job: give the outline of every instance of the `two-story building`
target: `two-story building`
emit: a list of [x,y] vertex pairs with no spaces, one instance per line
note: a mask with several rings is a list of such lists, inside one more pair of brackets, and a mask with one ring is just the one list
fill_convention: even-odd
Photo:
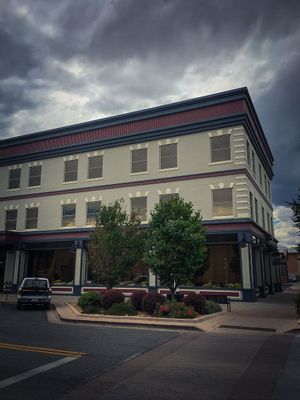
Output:
[[[127,211],[137,211],[145,227],[156,202],[178,195],[193,203],[195,209],[200,210],[207,230],[208,256],[204,266],[192,284],[201,290],[229,290],[236,298],[250,301],[279,289],[278,269],[272,258],[276,245],[273,232],[271,188],[273,158],[247,89],[242,88],[207,96],[89,122],[11,138],[0,141],[0,282],[11,281],[16,287],[25,275],[46,276],[51,280],[55,293],[78,293],[94,285],[93,272],[88,264],[87,246],[89,234],[95,223],[95,216],[100,207],[122,197]],[[156,286],[157,280],[140,264],[135,270],[136,275],[129,277],[127,282],[120,282],[123,288]]]

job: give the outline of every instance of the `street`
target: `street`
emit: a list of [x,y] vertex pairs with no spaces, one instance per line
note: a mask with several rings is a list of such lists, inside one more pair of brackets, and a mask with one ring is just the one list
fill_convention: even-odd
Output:
[[[41,310],[31,310],[17,311],[13,304],[0,304],[0,397],[4,400],[21,398],[25,400],[46,399],[116,399],[215,399],[272,399],[276,400],[298,399],[299,379],[300,341],[299,333],[279,333],[246,329],[218,328],[209,332],[144,329],[73,323],[62,323],[55,316],[55,311],[48,312]],[[276,308],[278,300],[289,302],[289,295],[278,295],[273,301]]]

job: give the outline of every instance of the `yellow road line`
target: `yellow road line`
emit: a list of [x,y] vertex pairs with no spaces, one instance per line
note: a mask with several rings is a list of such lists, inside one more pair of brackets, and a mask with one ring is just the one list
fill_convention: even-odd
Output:
[[87,354],[86,353],[69,351],[67,350],[55,349],[39,347],[30,346],[22,345],[7,343],[1,343],[0,341],[0,348],[7,349],[22,351],[37,352],[46,354],[57,355],[67,356],[74,357],[80,357]]

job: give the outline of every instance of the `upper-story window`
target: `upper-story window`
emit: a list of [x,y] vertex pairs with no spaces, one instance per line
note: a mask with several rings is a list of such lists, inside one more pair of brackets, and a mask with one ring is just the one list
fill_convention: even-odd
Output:
[[136,149],[131,151],[131,173],[135,173],[146,172],[147,170],[147,148],[142,148],[144,149]]
[[33,166],[29,167],[29,178],[28,185],[29,187],[40,186],[41,182],[41,165],[37,166]]
[[75,226],[75,218],[76,208],[76,204],[65,204],[67,205],[62,205],[62,226],[65,227],[71,226]]
[[252,219],[254,218],[254,214],[253,203],[253,194],[249,191],[250,207],[250,215]]
[[259,180],[261,186],[262,184],[262,168],[260,163],[259,165]]
[[269,179],[267,183],[268,185],[268,197],[271,198],[271,193],[270,182]]
[[264,175],[264,182],[265,192],[267,195],[267,178],[265,173]]
[[173,193],[169,194],[163,194],[159,196],[159,201],[163,202],[167,202],[173,200],[173,199],[177,199],[179,195],[177,194],[179,193]]
[[214,162],[227,161],[231,159],[230,138],[230,134],[225,134],[227,135],[215,136],[210,138],[211,148],[211,162]]
[[15,168],[17,169],[13,169],[9,170],[9,176],[8,189],[13,189],[20,188],[21,170],[21,168]]
[[103,155],[96,155],[98,156],[93,156],[88,158],[88,179],[92,179],[101,178],[103,175]]
[[17,209],[12,209],[14,210],[6,210],[6,216],[5,229],[8,230],[16,230],[17,222]]
[[246,143],[247,159],[247,163],[250,167],[251,163],[251,159],[250,150],[250,145],[247,139]]
[[263,205],[262,207],[262,225],[265,230],[265,211]]
[[252,153],[252,170],[254,175],[256,175],[256,163],[255,154],[253,150]]
[[259,223],[258,208],[258,201],[255,197],[255,219],[256,223]]
[[26,218],[25,229],[37,229],[38,223],[38,207],[32,207],[26,209]]
[[64,166],[65,164],[64,178],[64,182],[68,182],[77,181],[78,167],[78,161],[76,158],[75,160],[71,160],[65,161]]
[[216,189],[212,190],[213,212],[213,216],[215,217],[233,215],[233,197],[232,190],[231,188],[228,188],[224,189]]
[[175,168],[177,167],[177,143],[174,143],[170,144],[160,145],[160,169],[164,169]]
[[99,212],[100,212],[101,206],[101,202],[99,201],[94,201],[90,202],[87,202],[86,205],[86,212],[87,210],[86,219],[86,225],[96,225],[96,217]]
[[267,215],[267,220],[268,232],[271,233],[270,226],[270,216],[268,212]]
[[146,221],[147,219],[147,198],[146,196],[144,197],[139,197],[131,198],[131,212],[133,215],[133,213],[142,221]]

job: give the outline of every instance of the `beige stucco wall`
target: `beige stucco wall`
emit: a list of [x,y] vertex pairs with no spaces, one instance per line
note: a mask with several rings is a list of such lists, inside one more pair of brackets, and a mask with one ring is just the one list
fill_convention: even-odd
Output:
[[[22,164],[21,183],[20,189],[12,190],[7,190],[8,172],[10,166],[0,167],[0,196],[2,200],[0,204],[0,230],[4,230],[5,220],[5,208],[18,208],[18,217],[17,230],[23,231],[25,226],[25,213],[26,207],[39,206],[38,230],[61,229],[61,205],[76,202],[76,227],[84,227],[86,216],[86,201],[101,200],[105,205],[121,197],[125,199],[125,208],[130,211],[130,197],[147,196],[147,210],[149,219],[150,211],[159,198],[159,194],[178,193],[183,196],[185,200],[193,202],[195,209],[200,209],[204,220],[212,219],[212,204],[211,193],[212,189],[233,187],[233,194],[234,218],[250,218],[249,189],[259,201],[259,211],[262,204],[267,212],[273,212],[245,174],[232,175],[180,181],[169,183],[157,183],[150,185],[130,186],[130,182],[201,173],[216,172],[245,168],[252,174],[252,169],[247,165],[246,152],[246,146],[247,134],[242,126],[233,127],[158,140],[117,147],[103,150],[100,148],[94,152],[77,153],[71,156],[63,156]],[[210,137],[223,134],[230,134],[231,146],[231,160],[217,163],[211,163],[210,142]],[[46,192],[98,186],[125,182],[129,184],[124,188],[104,190],[100,187],[96,190],[78,193],[50,195],[24,199],[4,200],[9,196],[20,196]],[[177,142],[178,168],[165,170],[159,170],[159,145]],[[130,174],[130,164],[131,150],[141,147],[148,147],[148,172],[137,174]],[[103,154],[103,178],[91,180],[87,180],[88,156]],[[70,183],[63,183],[64,167],[64,161],[73,157],[79,159],[78,181]],[[29,165],[42,164],[42,182],[40,187],[34,188],[27,188]],[[252,176],[259,186],[257,165],[257,176]]]

